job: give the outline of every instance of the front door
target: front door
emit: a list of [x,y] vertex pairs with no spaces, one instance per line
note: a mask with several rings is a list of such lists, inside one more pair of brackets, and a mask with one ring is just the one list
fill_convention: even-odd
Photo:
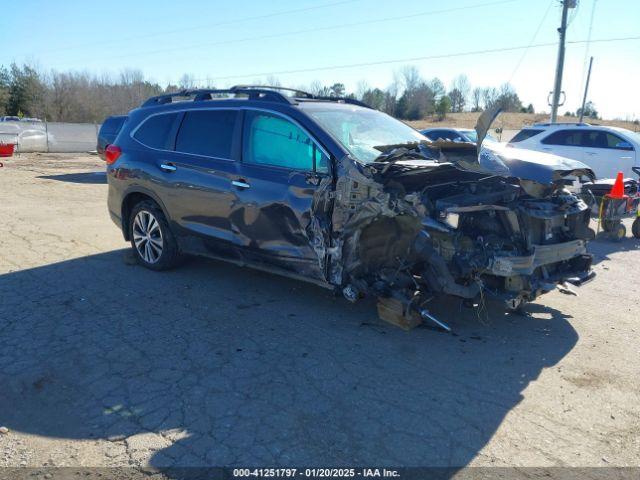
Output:
[[238,178],[233,183],[239,201],[231,213],[230,218],[238,236],[246,240],[246,255],[255,261],[261,261],[316,280],[327,279],[326,250],[329,240],[331,211],[329,193],[332,187],[328,154],[298,123],[277,113],[246,109],[244,113],[242,159]]
[[593,168],[598,178],[615,178],[618,172],[623,172],[624,177],[636,177],[631,168],[635,165],[635,153],[631,144],[613,133],[601,130],[591,130],[583,132],[584,162]]

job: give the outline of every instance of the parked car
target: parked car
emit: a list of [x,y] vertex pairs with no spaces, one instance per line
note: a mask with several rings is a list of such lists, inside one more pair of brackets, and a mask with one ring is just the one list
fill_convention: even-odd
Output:
[[104,160],[104,152],[106,147],[114,141],[128,116],[110,116],[105,119],[100,128],[98,134],[96,151]]
[[[477,132],[473,129],[458,129],[437,127],[439,128],[431,128],[420,130],[420,131],[424,136],[433,141],[444,140],[444,141],[477,143]],[[489,134],[486,134],[484,138],[484,142],[497,142],[499,141]]]
[[0,122],[11,122],[15,121],[16,122],[20,121],[20,117],[16,116],[0,116]]
[[514,136],[508,144],[509,146],[551,153],[583,162],[593,170],[598,178],[615,178],[618,172],[622,171],[625,177],[637,177],[639,173],[634,173],[634,168],[640,167],[640,134],[623,128],[590,125],[585,123],[540,123],[523,129]]
[[[568,280],[578,282],[590,276],[591,255],[587,253],[589,210],[583,201],[563,189],[564,175],[594,175],[582,163],[532,151],[522,158],[516,148],[496,153],[460,142],[437,148],[416,130],[391,117],[354,100],[316,97],[308,93],[261,87],[236,87],[226,90],[198,90],[154,97],[130,113],[115,141],[106,147],[109,213],[130,243],[139,264],[157,271],[175,266],[182,253],[202,255],[250,266],[340,290],[352,302],[366,294],[378,296],[383,305],[379,311],[400,321],[413,315],[430,318],[425,305],[434,294],[448,294],[480,303],[488,295],[504,300],[513,309]],[[188,95],[193,101],[172,101]]]

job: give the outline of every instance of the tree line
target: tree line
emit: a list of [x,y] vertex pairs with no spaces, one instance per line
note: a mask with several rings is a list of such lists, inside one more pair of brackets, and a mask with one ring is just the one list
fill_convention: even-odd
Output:
[[[196,83],[190,75],[183,75],[176,85],[162,86],[146,79],[140,70],[124,70],[116,77],[77,72],[53,72],[45,74],[28,65],[13,64],[8,67],[0,66],[0,115],[13,115],[65,122],[102,122],[107,116],[125,113],[138,106],[150,96],[196,87]],[[439,78],[424,79],[416,66],[407,66],[394,73],[393,82],[386,89],[372,88],[364,82],[360,82],[355,92],[347,92],[343,83],[334,83],[328,86],[316,81],[309,86],[295,86],[316,95],[324,96],[356,98],[375,108],[401,119],[418,120],[434,114],[443,119],[449,112],[478,111],[499,105],[503,111],[514,112],[520,111],[534,113],[533,104],[524,107],[518,95],[511,85],[505,84],[499,87],[473,87],[466,75],[458,75],[447,89]],[[281,86],[276,78],[266,79],[265,85]]]

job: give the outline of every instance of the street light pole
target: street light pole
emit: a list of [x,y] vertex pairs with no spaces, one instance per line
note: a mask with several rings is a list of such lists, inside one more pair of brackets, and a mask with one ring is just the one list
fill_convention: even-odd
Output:
[[551,123],[557,123],[557,112],[560,98],[564,63],[565,49],[565,41],[567,25],[568,9],[571,8],[575,8],[576,0],[562,0],[562,4],[563,8],[562,12],[561,25],[558,29],[559,35],[559,42],[558,53],[552,102],[551,119]]

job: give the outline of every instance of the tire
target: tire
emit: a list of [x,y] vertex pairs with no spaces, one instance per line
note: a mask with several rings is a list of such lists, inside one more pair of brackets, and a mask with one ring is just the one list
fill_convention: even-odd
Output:
[[614,220],[603,220],[602,224],[603,226],[604,231],[609,233],[613,233],[617,230],[617,225],[621,222]]
[[177,242],[162,211],[154,201],[144,200],[134,206],[129,217],[129,233],[132,249],[137,262],[148,269],[159,271],[169,269],[177,265],[179,261],[180,254]]
[[637,217],[634,221],[632,225],[632,233],[634,237],[640,239],[640,217]]
[[625,238],[626,234],[626,227],[621,223],[619,223],[615,228],[615,229],[609,232],[609,237],[612,241],[619,242],[623,240]]

